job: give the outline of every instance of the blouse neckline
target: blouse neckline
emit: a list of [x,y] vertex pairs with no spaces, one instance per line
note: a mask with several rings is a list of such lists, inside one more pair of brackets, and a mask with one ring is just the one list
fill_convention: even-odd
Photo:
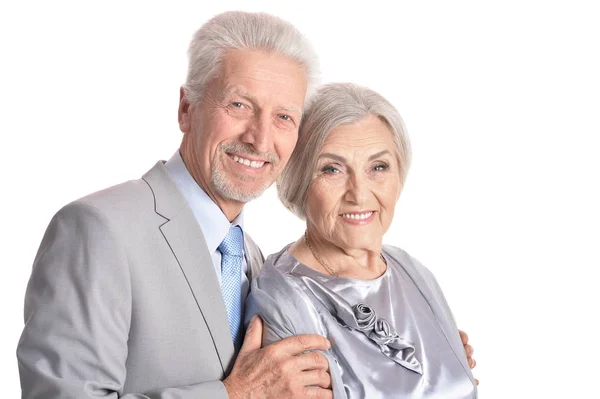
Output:
[[290,245],[284,249],[284,256],[288,256],[293,260],[295,264],[290,271],[291,273],[297,266],[306,271],[313,277],[315,277],[322,281],[328,281],[344,283],[344,282],[368,286],[378,284],[391,273],[390,271],[391,265],[389,256],[382,249],[382,255],[385,259],[386,263],[386,270],[382,275],[373,279],[360,279],[356,278],[335,276],[323,273],[299,261],[294,255],[289,252]]

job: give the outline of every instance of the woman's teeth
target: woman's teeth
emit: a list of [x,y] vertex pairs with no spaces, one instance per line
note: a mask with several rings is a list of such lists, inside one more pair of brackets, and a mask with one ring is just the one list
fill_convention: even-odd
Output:
[[357,220],[366,219],[370,217],[373,213],[374,212],[367,212],[365,213],[358,214],[352,213],[354,214],[346,213],[342,214],[343,219],[344,218]]

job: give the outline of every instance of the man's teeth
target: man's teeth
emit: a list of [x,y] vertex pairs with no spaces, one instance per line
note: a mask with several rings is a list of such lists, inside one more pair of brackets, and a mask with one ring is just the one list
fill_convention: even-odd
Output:
[[359,220],[365,219],[370,217],[373,213],[374,212],[365,212],[367,213],[358,214],[354,214],[346,213],[342,214],[343,218]]
[[249,166],[253,168],[259,168],[263,166],[265,162],[261,161],[251,161],[247,159],[241,158],[235,155],[234,154],[233,159],[233,160],[237,162],[246,166]]

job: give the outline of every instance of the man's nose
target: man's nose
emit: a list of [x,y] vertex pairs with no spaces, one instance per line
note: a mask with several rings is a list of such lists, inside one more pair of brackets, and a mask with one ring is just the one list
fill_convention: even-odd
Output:
[[256,114],[250,121],[241,139],[244,143],[252,145],[258,153],[262,153],[270,151],[272,149],[273,141],[273,127],[269,115],[263,112]]

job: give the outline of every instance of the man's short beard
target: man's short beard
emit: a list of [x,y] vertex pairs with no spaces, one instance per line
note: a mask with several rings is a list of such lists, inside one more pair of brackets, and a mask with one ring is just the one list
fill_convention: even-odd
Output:
[[[272,185],[275,179],[266,182],[261,186],[254,190],[250,191],[245,190],[229,178],[220,166],[220,162],[214,162],[211,168],[211,180],[212,188],[222,197],[241,202],[246,203],[257,198]],[[240,155],[248,155],[264,159],[269,162],[271,167],[276,168],[280,161],[278,156],[272,152],[260,154],[253,150],[253,148],[245,144],[238,142],[220,145],[219,151],[222,157],[228,157],[227,153],[236,153]],[[244,176],[240,176],[241,180],[250,181],[251,179],[244,180]]]
[[264,191],[270,187],[273,181],[268,181],[263,184],[263,186],[251,191],[246,190],[238,184],[234,182],[224,173],[223,169],[219,168],[217,165],[213,164],[211,171],[211,183],[214,190],[222,197],[245,203],[249,202],[259,197]]

